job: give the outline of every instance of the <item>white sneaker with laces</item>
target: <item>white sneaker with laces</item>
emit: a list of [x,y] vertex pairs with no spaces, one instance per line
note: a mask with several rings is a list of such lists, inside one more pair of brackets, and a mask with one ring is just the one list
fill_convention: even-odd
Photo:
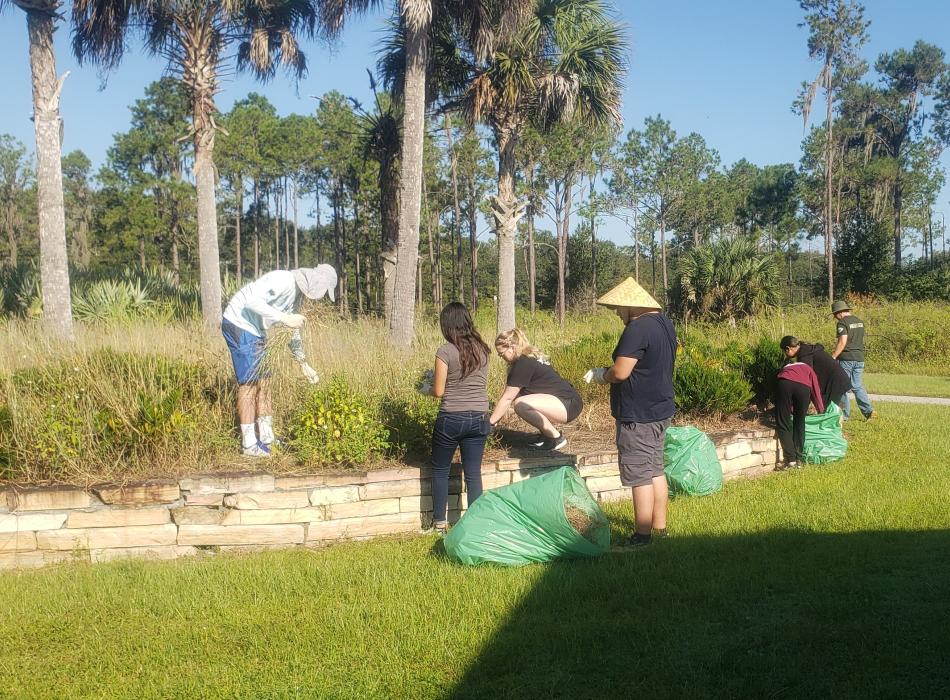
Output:
[[242,447],[242,453],[244,456],[264,458],[271,456],[271,452],[267,445],[260,442],[257,443],[249,447]]

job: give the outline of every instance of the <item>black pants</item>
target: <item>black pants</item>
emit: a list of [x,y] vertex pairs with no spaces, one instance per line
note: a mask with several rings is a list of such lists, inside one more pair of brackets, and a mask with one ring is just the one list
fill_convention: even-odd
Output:
[[778,436],[782,447],[785,461],[801,461],[805,437],[805,418],[811,398],[811,392],[810,388],[802,384],[786,379],[778,379],[775,412]]

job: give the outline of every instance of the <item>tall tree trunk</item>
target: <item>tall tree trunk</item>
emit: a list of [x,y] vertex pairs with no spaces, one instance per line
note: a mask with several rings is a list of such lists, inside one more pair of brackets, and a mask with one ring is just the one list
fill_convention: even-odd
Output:
[[589,221],[591,232],[592,284],[593,300],[596,300],[598,287],[597,276],[597,248],[596,231],[595,227],[596,223],[596,219],[593,207],[594,191],[594,176],[592,175],[590,179],[590,217]]
[[471,181],[469,193],[468,216],[469,241],[470,245],[470,278],[471,310],[473,313],[477,310],[478,302],[478,289],[477,280],[478,258],[477,233],[477,204],[475,200],[475,184]]
[[893,189],[894,213],[894,254],[895,268],[899,270],[902,262],[902,186],[899,171],[895,178]]
[[387,327],[393,327],[393,314],[394,292],[396,277],[396,261],[399,236],[399,179],[398,170],[392,156],[387,155],[380,164],[378,180],[381,235],[380,246],[380,274],[383,281],[383,315],[387,323]]
[[281,191],[282,195],[281,210],[281,226],[283,230],[285,253],[285,263],[286,269],[292,269],[295,265],[291,266],[290,241],[290,231],[286,220],[288,205],[288,191],[286,178],[284,178],[284,183]]
[[243,187],[243,178],[239,177],[237,182],[236,195],[235,235],[236,271],[236,279],[239,286],[242,280],[242,250],[241,227],[243,208],[243,198],[244,194]]
[[140,235],[138,243],[139,265],[141,270],[144,270],[146,266],[146,251],[145,240],[144,235]]
[[53,40],[56,4],[50,1],[47,11],[27,10],[37,164],[38,231],[40,242],[40,272],[44,323],[48,332],[55,337],[69,341],[73,340],[73,332],[65,223],[61,155],[61,122],[59,112],[60,94],[66,75],[57,81]]
[[259,181],[255,176],[253,185],[254,191],[254,274],[255,279],[260,278],[260,204]]
[[528,267],[527,274],[529,286],[529,307],[532,314],[536,313],[536,251],[534,223],[535,212],[534,207],[534,163],[528,163],[525,168],[525,173],[529,194],[528,204],[526,209],[527,219],[527,249]]
[[333,229],[334,231],[334,259],[335,267],[338,273],[338,279],[337,302],[341,314],[346,308],[344,299],[345,279],[345,262],[343,254],[343,238],[341,226],[342,210],[342,187],[338,182],[334,186],[334,193],[332,203]]
[[825,76],[826,100],[826,129],[827,133],[825,175],[825,251],[828,276],[828,298],[830,304],[834,297],[833,225],[832,220],[832,186],[833,180],[832,176],[833,158],[833,116],[832,112],[833,104],[831,59],[830,54],[826,64]]
[[[661,265],[663,292],[664,308],[668,303],[668,276],[667,257],[665,217],[661,216],[659,220],[661,256]],[[654,276],[655,279],[655,271]]]
[[461,301],[464,297],[463,250],[461,227],[461,214],[457,170],[457,154],[454,149],[454,145],[448,113],[444,117],[444,125],[450,157],[451,177],[453,196],[453,231],[455,250],[455,255],[453,267],[453,299]]
[[171,244],[171,259],[173,276],[177,285],[180,281],[180,269],[179,242],[181,238],[181,218],[177,194],[178,190],[177,185],[181,182],[182,174],[180,166],[177,164],[173,167],[172,174],[174,185],[169,195],[170,226]]
[[559,324],[563,327],[566,317],[566,285],[569,272],[568,249],[568,242],[570,226],[570,211],[572,203],[573,175],[568,173],[564,179],[561,193],[562,201],[560,205],[560,218],[558,236],[558,301],[557,310]]
[[496,333],[500,333],[514,328],[516,324],[515,313],[515,234],[518,220],[521,214],[515,192],[514,176],[516,167],[515,152],[518,136],[514,124],[501,124],[494,130],[499,153],[498,182],[498,193],[492,204],[492,212],[495,223],[498,248],[498,283]]
[[[428,244],[428,253],[430,272],[430,291],[433,305],[437,308],[441,308],[440,292],[437,271],[436,253],[433,245],[432,222],[426,205],[424,214]],[[423,295],[420,289],[419,300],[421,304],[423,299]]]
[[431,0],[400,0],[400,7],[406,30],[406,59],[404,89],[404,109],[401,157],[399,224],[399,236],[393,310],[390,332],[392,340],[399,347],[410,348],[414,337],[416,268],[417,270],[425,127],[425,98],[429,32],[432,16]]
[[298,205],[299,193],[297,181],[295,177],[292,181],[293,189],[293,266],[295,269],[299,267],[299,241],[298,218]]
[[195,152],[194,174],[196,183],[200,289],[203,320],[209,331],[216,331],[221,321],[222,308],[216,197],[215,169],[213,155],[215,128],[212,116],[216,110],[214,96],[217,90],[217,58],[210,45],[211,33],[199,27],[187,27],[188,34],[198,38],[188,46],[183,80],[191,97]]
[[357,301],[357,310],[359,315],[362,315],[364,310],[363,303],[363,285],[361,275],[361,260],[360,247],[362,242],[358,192],[355,192],[353,198],[353,212],[354,216],[353,235],[353,239],[355,270],[355,290]]

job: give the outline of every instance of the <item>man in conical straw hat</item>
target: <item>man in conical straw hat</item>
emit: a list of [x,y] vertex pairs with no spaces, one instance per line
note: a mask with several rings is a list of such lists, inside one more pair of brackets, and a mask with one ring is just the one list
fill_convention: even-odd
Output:
[[609,367],[591,369],[585,376],[585,381],[610,385],[611,412],[616,421],[616,442],[619,456],[621,484],[632,488],[636,530],[629,544],[636,546],[649,544],[654,533],[659,537],[666,537],[668,488],[664,472],[663,450],[666,431],[675,412],[673,384],[673,370],[677,345],[676,333],[672,323],[655,300],[633,278],[629,277],[597,300],[598,304],[613,308],[626,326],[613,354],[613,364]]

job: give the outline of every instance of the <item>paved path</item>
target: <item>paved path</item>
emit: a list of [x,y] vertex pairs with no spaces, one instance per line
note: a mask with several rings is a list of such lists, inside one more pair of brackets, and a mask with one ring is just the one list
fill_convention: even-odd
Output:
[[869,394],[871,401],[911,403],[918,404],[946,405],[950,407],[950,398],[928,397],[909,396],[878,394]]

